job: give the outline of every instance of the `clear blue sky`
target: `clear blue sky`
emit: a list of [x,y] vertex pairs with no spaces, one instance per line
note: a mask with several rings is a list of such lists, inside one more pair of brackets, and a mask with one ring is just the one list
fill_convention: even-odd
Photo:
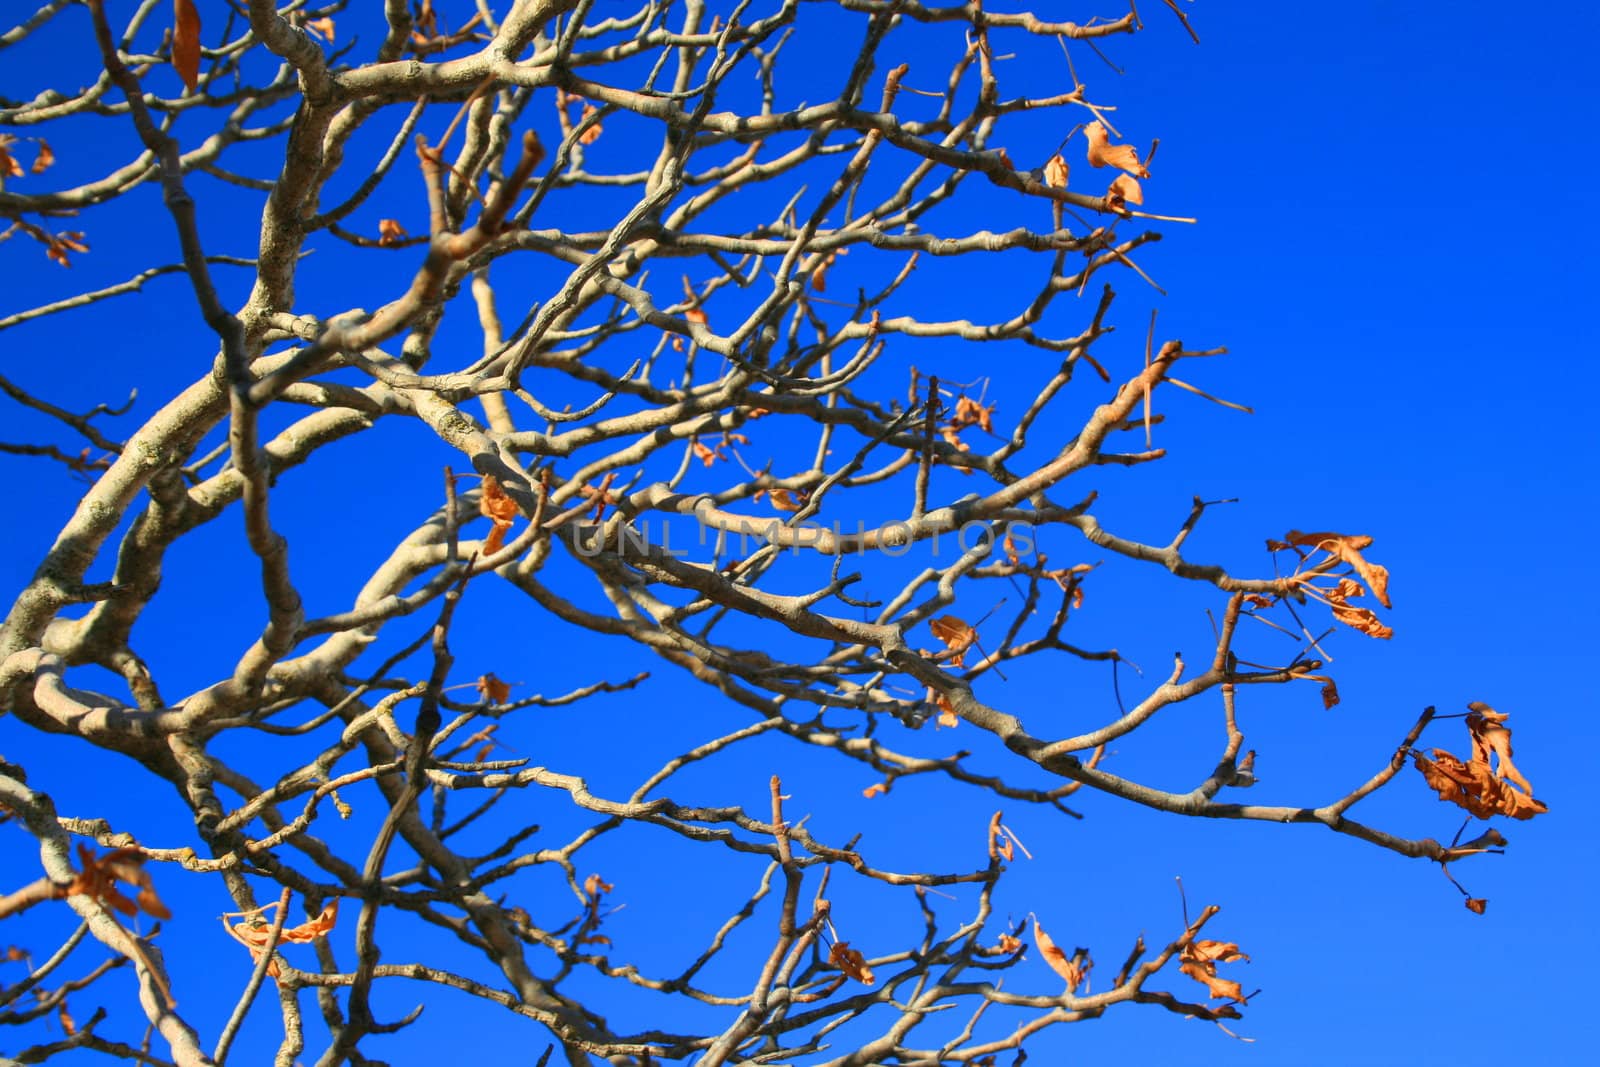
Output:
[[[1503,825],[1510,852],[1460,864],[1454,874],[1490,908],[1474,917],[1438,870],[1313,828],[1191,822],[1080,793],[1081,821],[1009,805],[1006,818],[1037,858],[1018,862],[1002,887],[1001,912],[1036,912],[1059,943],[1091,947],[1102,987],[1139,931],[1156,944],[1182,929],[1173,876],[1183,876],[1190,906],[1223,905],[1208,933],[1238,942],[1253,958],[1239,980],[1263,991],[1234,1028],[1250,1045],[1151,1007],[1127,1007],[1029,1046],[1037,1063],[1107,1060],[1273,1065],[1578,1063],[1600,1038],[1588,1001],[1597,838],[1583,796],[1597,763],[1592,612],[1597,439],[1592,418],[1596,223],[1586,196],[1595,162],[1594,7],[1566,2],[1524,13],[1482,2],[1186,5],[1204,44],[1196,48],[1158,0],[1145,0],[1146,33],[1103,46],[1126,76],[1077,49],[1077,71],[1135,144],[1161,138],[1146,207],[1200,219],[1137,257],[1169,296],[1120,278],[1123,370],[1139,358],[1147,309],[1160,307],[1162,334],[1232,354],[1184,377],[1257,411],[1249,417],[1179,394],[1165,400],[1167,461],[1102,479],[1104,513],[1154,541],[1177,527],[1194,495],[1241,500],[1209,514],[1188,548],[1193,558],[1263,571],[1262,541],[1294,527],[1368,533],[1393,577],[1392,643],[1341,633],[1333,648],[1343,704],[1324,712],[1314,687],[1247,696],[1240,711],[1258,756],[1256,802],[1326,803],[1380,768],[1424,705],[1452,714],[1478,699],[1511,713],[1518,763],[1552,811],[1535,822]],[[597,790],[624,792],[666,756],[746,721],[664,666],[596,637],[552,629],[507,595],[477,587],[457,638],[459,681],[490,670],[544,692],[652,668],[650,685],[584,708],[502,728],[535,762],[586,773]],[[177,277],[154,281],[143,295],[0,334],[0,372],[77,408],[141,391],[129,423],[207,367],[214,349]],[[880,856],[979,866],[990,803],[918,778],[871,802],[859,794],[873,779],[773,745],[672,791],[758,809],[767,774],[793,767],[794,807],[834,838],[862,829]],[[606,925],[619,958],[682,959],[752,888],[760,870],[649,838],[591,857],[627,906]],[[236,518],[177,559],[142,632],[147,654],[197,686],[259,621]],[[377,514],[390,486],[325,480],[283,481],[280,516],[297,541],[296,576],[337,607],[370,539],[408,530],[418,513]],[[132,259],[140,242],[174,245],[155,187],[81,218],[94,248],[65,273],[24,238],[0,244],[0,316],[174,257]],[[186,816],[131,765],[0,719],[0,753],[26,764],[66,813],[88,817],[110,805],[164,844],[185,839]],[[1222,599],[1125,567],[1090,585],[1080,624],[1155,674],[1177,648],[1198,659]],[[249,971],[212,916],[230,906],[216,885],[185,898],[185,878],[155,870],[178,915],[162,936],[184,1009],[213,1036]],[[0,559],[0,592],[20,588],[81,489],[47,462],[0,456],[13,496]],[[1215,747],[1215,709],[1185,706],[1120,743],[1118,768],[1183,787]],[[410,1036],[371,1046],[397,1064],[420,1063],[464,1036],[504,1063],[506,1042],[538,1052],[526,1029],[464,1000],[436,1000]],[[1026,672],[979,695],[1041,726],[1077,707],[1109,708],[1104,676]],[[916,361],[953,381],[994,374],[1000,417],[1020,410],[1044,365],[1024,349],[944,347]],[[1358,813],[1405,834],[1449,839],[1461,821],[1409,771]],[[911,903],[839,892],[840,932],[870,956],[916,934]],[[70,11],[56,37],[4,54],[0,94],[32,98],[66,49],[88,49],[86,15]],[[250,255],[260,198],[200,182],[208,251]],[[57,145],[63,177],[98,172],[129,149],[129,130]],[[432,494],[447,453],[413,434],[404,458]],[[33,877],[34,861],[14,827],[0,830],[6,885]],[[419,215],[412,174],[396,173],[371,214]],[[37,911],[0,935],[40,951],[64,923]],[[1071,82],[1058,61],[1014,73],[1018,87]],[[1019,166],[1043,161],[1065,129],[1031,146],[1001,139]],[[1432,727],[1424,745],[1466,750],[1465,730],[1455,720]],[[1056,989],[1042,963],[1030,958],[1007,988]],[[6,408],[6,441],[49,432],[28,415]],[[350,261],[331,238],[315,263],[332,282]],[[922,742],[936,749],[985,745],[967,726]],[[571,822],[548,797],[528,797],[554,835]],[[274,1041],[277,1019],[264,998],[246,1034]],[[321,314],[375,297],[302,294]],[[200,626],[176,609],[205,590],[211,613]],[[1098,558],[1090,546],[1060,539],[1060,560]],[[970,299],[1004,295],[1007,278],[989,275]],[[454,950],[421,931],[416,940],[448,963]],[[211,551],[240,562],[238,575],[217,576]],[[554,883],[527,880],[524,891],[560,902]],[[376,1003],[392,1016],[410,1008],[409,992]],[[221,276],[233,301],[246,290],[237,270]],[[1098,9],[1047,5],[1081,19]],[[966,908],[935,900],[952,921]]]

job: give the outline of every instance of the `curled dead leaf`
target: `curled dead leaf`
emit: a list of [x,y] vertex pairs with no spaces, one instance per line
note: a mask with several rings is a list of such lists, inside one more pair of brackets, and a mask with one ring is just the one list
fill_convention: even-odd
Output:
[[871,969],[867,964],[862,953],[851,948],[848,942],[836,941],[830,948],[829,961],[832,966],[836,967],[849,977],[869,986],[875,985],[875,977]]
[[379,223],[379,244],[385,246],[395,244],[409,235],[398,220],[390,218],[380,218]]
[[1046,163],[1043,170],[1043,177],[1046,184],[1060,188],[1067,188],[1070,168],[1061,155],[1057,152]]
[[480,513],[491,520],[493,528],[489,537],[485,540],[482,550],[485,555],[491,554],[503,547],[506,533],[511,527],[518,513],[516,502],[504,492],[499,483],[492,475],[485,475],[479,503]]
[[1073,994],[1086,979],[1093,965],[1087,949],[1077,948],[1069,958],[1043,930],[1035,918],[1034,933],[1040,949],[1041,956],[1052,969],[1067,982],[1067,991]]
[[864,790],[862,794],[864,798],[870,799],[876,796],[889,793],[890,787],[889,783],[886,781],[873,784]]
[[1507,716],[1480,702],[1474,702],[1466,721],[1472,741],[1473,751],[1470,760],[1464,761],[1445,750],[1434,748],[1430,759],[1417,752],[1412,753],[1414,765],[1442,800],[1453,803],[1479,818],[1487,819],[1498,813],[1522,821],[1548,811],[1547,805],[1533,798],[1531,786],[1511,761],[1510,731],[1503,724]]
[[1243,1003],[1245,998],[1239,982],[1221,978],[1217,973],[1217,964],[1250,960],[1249,956],[1241,952],[1236,943],[1208,940],[1187,943],[1180,954],[1180,971],[1206,986],[1209,998],[1224,998]]
[[509,700],[511,689],[510,684],[503,681],[492,673],[486,673],[477,680],[475,687],[484,700],[493,704],[504,704]]
[[1464,903],[1467,909],[1479,915],[1485,914],[1488,901],[1483,898],[1467,898]]
[[952,615],[946,615],[931,620],[929,624],[934,636],[943,643],[952,654],[950,662],[953,667],[964,667],[964,655],[977,641],[977,633],[972,627],[959,618]]
[[1117,210],[1125,210],[1127,204],[1143,205],[1142,189],[1137,180],[1127,174],[1121,174],[1113,181],[1108,189],[1106,197]]
[[1109,142],[1109,135],[1104,125],[1097,121],[1086,126],[1084,131],[1089,144],[1087,155],[1088,161],[1092,167],[1099,168],[1109,165],[1120,169],[1137,178],[1149,178],[1149,172],[1138,160],[1137,151],[1129,144],[1114,145]]

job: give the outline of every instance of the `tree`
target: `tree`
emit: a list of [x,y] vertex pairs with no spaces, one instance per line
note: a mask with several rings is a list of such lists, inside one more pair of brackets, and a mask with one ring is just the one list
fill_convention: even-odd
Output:
[[[496,1005],[570,1062],[996,1062],[1050,1027],[1134,1003],[1222,1023],[1243,1014],[1242,953],[1206,906],[1110,959],[1074,948],[1043,904],[1001,900],[1024,849],[997,806],[1060,809],[1096,792],[1180,817],[1308,824],[1444,868],[1505,843],[1492,826],[1442,842],[1355,819],[1354,807],[1405,772],[1477,817],[1530,818],[1544,809],[1513,763],[1505,715],[1484,704],[1419,750],[1432,709],[1363,745],[1373,768],[1336,795],[1252,802],[1253,762],[1236,705],[1278,686],[1339,702],[1326,646],[1389,637],[1387,575],[1360,532],[1271,532],[1269,562],[1237,574],[1185,550],[1216,501],[1197,499],[1165,539],[1144,539],[1096,516],[1096,490],[1164,457],[1155,435],[1209,401],[1206,362],[1225,350],[1167,339],[1153,313],[1112,357],[1120,285],[1155,285],[1140,261],[1159,236],[1160,165],[1071,65],[1141,25],[1139,12],[1074,24],[1028,14],[902,2],[650,4],[622,14],[583,0],[385,8],[385,22],[335,5],[210,4],[72,5],[56,0],[0,39],[7,47],[46,33],[93,67],[83,88],[6,101],[1,213],[61,268],[105,257],[94,213],[158,187],[167,213],[126,250],[121,281],[0,319],[6,329],[119,297],[170,273],[192,291],[162,290],[182,386],[155,408],[98,396],[81,416],[62,398],[6,381],[8,395],[88,442],[81,452],[45,436],[4,450],[54,459],[82,480],[81,496],[0,629],[9,758],[0,767],[0,805],[31,844],[0,915],[76,914],[64,951],[30,948],[37,978],[6,982],[7,1024],[58,1014],[64,1028],[14,1055],[27,1063],[78,1047],[183,1064],[223,1061],[267,976],[279,991],[278,1061],[360,1062],[389,1052],[412,1003]],[[1215,612],[1209,647],[1147,676],[1077,621],[1087,601],[1119,595],[1109,576],[1165,570],[1178,598],[1202,590]],[[871,771],[867,801],[927,776],[961,787],[937,831],[960,845],[915,857],[806,822],[826,784],[819,766]],[[601,786],[624,738],[615,702],[650,693],[618,646],[638,649],[718,698],[675,725],[676,754],[642,777]],[[39,733],[113,753],[159,790],[161,810],[102,809],[31,786],[25,749]],[[705,948],[672,959],[611,934],[618,884],[637,907],[660,870],[740,888],[729,911],[683,917]],[[1122,771],[1110,746],[1182,705],[1204,710],[1220,740],[1178,789]],[[192,1019],[172,935],[208,949],[241,997],[220,1026]],[[508,638],[595,676],[550,696],[527,664],[460,673],[474,646]],[[1008,706],[1008,679],[1061,675],[1092,711],[1064,721]],[[134,972],[143,1017],[165,1044],[146,1056],[126,1010],[70,1023],[65,1000],[127,1001],[118,967]],[[606,729],[558,761],[535,709],[575,706]],[[250,258],[216,251],[227,203],[262,215]],[[760,801],[726,785],[748,752],[784,753]],[[111,951],[87,982],[58,978],[61,963],[89,937]],[[206,584],[163,581],[190,552],[227,550]],[[237,956],[192,929],[226,895]],[[918,937],[888,945],[872,931],[908,903],[924,922]],[[129,155],[103,168],[112,131],[138,138]],[[179,262],[152,260],[157,231],[178,238]],[[246,619],[248,639],[208,637]]]

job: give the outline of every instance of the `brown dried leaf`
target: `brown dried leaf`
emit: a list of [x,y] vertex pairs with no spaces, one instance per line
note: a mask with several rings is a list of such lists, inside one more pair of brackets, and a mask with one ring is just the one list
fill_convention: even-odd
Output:
[[55,156],[49,144],[40,138],[38,152],[30,169],[32,173],[36,175],[42,173],[55,162]]
[[849,947],[849,942],[837,941],[830,947],[829,962],[848,976],[868,986],[875,985],[875,976],[860,952]]
[[889,793],[890,787],[889,782],[884,782],[876,783],[863,790],[863,798],[870,799],[876,796]]
[[992,433],[992,418],[996,403],[985,406],[970,397],[963,396],[958,399],[952,422],[957,429],[975,425],[984,432]]
[[960,721],[959,717],[954,710],[947,696],[942,693],[933,693],[932,701],[940,710],[936,721],[939,727],[956,727]]
[[335,23],[331,17],[324,17],[319,19],[309,20],[305,23],[305,28],[314,35],[331,43],[335,38]]
[[[279,938],[280,943],[308,943],[330,932],[336,924],[339,907],[339,898],[334,898],[326,903],[317,916],[293,927],[284,928]],[[270,933],[269,929],[262,928],[261,942],[265,942]]]
[[1393,635],[1393,630],[1379,621],[1375,613],[1371,609],[1353,607],[1347,604],[1335,602],[1331,605],[1333,614],[1336,620],[1360,631],[1371,637],[1382,639],[1390,639]]
[[1484,915],[1488,901],[1483,898],[1467,898],[1464,903],[1467,909],[1479,915]]
[[1009,862],[1014,858],[1014,845],[1001,823],[1002,811],[996,811],[991,819],[988,829],[988,854],[991,861],[1003,859]]
[[491,519],[493,526],[490,536],[485,540],[482,550],[484,555],[490,555],[503,547],[506,532],[510,529],[518,513],[516,502],[505,493],[496,479],[491,475],[484,475],[479,507],[482,515]]
[[818,292],[826,292],[826,274],[838,257],[848,255],[848,249],[841,248],[827,254],[813,270],[810,283],[813,289]]
[[[1474,711],[1466,718],[1474,752],[1470,761],[1463,761],[1445,750],[1433,749],[1431,760],[1413,751],[1413,762],[1429,786],[1437,791],[1441,800],[1453,803],[1479,818],[1487,819],[1497,813],[1522,821],[1548,811],[1546,804],[1532,798],[1530,785],[1510,762],[1510,731],[1502,725],[1506,716],[1476,701],[1469,706]],[[1498,760],[1498,768],[1491,767],[1491,755]]]
[[77,1025],[73,1016],[69,1014],[67,1001],[63,998],[57,1005],[57,1012],[58,1020],[65,1034],[70,1038],[77,1033]]
[[1074,993],[1087,977],[1092,965],[1086,949],[1078,948],[1070,958],[1043,930],[1036,918],[1033,931],[1042,957],[1053,970],[1067,982],[1067,991]]
[[1046,184],[1060,188],[1067,188],[1070,168],[1061,155],[1057,153],[1050,158],[1045,165],[1043,172],[1043,177]]
[[1508,714],[1498,712],[1483,702],[1474,702],[1468,705],[1471,711],[1466,720],[1474,742],[1474,760],[1488,765],[1491,751],[1497,758],[1496,777],[1510,780],[1531,797],[1533,793],[1532,787],[1512,763],[1511,733],[1503,724]]
[[1108,132],[1098,120],[1085,127],[1085,135],[1089,143],[1087,158],[1092,167],[1099,168],[1109,165],[1125,171],[1137,178],[1149,178],[1149,171],[1138,161],[1137,152],[1131,145],[1110,145]]
[[494,673],[487,673],[480,676],[475,685],[478,692],[488,702],[494,704],[504,704],[510,699],[511,685],[501,680]]
[[11,962],[24,961],[30,958],[28,952],[24,949],[15,945],[9,945],[1,958],[5,962]]
[[10,146],[16,143],[16,138],[9,134],[0,134],[0,176],[7,177],[23,177],[26,172],[19,161],[10,152]]
[[1321,692],[1322,700],[1325,710],[1329,710],[1341,703],[1336,683],[1330,678],[1322,687]]
[[702,308],[697,307],[689,309],[685,313],[685,319],[690,322],[702,325],[708,325],[708,315]]
[[1217,975],[1216,969],[1217,963],[1228,963],[1249,960],[1249,956],[1241,952],[1236,943],[1205,940],[1186,944],[1180,954],[1180,971],[1207,986],[1209,998],[1226,998],[1239,1002],[1244,1002],[1243,990],[1238,982],[1224,979]]
[[614,887],[611,883],[606,882],[596,873],[592,873],[584,882],[583,887],[585,894],[590,898],[591,902],[597,901],[602,894],[613,891]]
[[201,21],[194,0],[174,0],[174,31],[172,41],[172,63],[189,92],[193,92],[197,88],[201,58]]
[[1007,953],[1014,953],[1021,949],[1023,944],[1019,939],[1006,932],[1002,932],[999,937],[998,946],[1001,950]]
[[1370,535],[1346,535],[1330,532],[1303,533],[1292,529],[1286,537],[1289,545],[1320,549],[1350,565],[1367,585],[1383,607],[1392,607],[1387,591],[1389,576],[1387,568],[1369,563],[1361,554],[1361,550],[1372,545],[1373,539]]
[[935,637],[942,642],[953,655],[950,662],[953,667],[964,667],[963,659],[965,652],[977,641],[977,633],[972,627],[959,618],[952,615],[945,615],[930,621],[929,625]]
[[[578,143],[586,146],[592,144],[599,139],[603,132],[603,125],[597,121],[589,127],[578,137]],[[580,124],[596,114],[598,110],[594,105],[585,103],[580,116]]]
[[379,223],[379,244],[385,246],[395,244],[409,235],[398,220],[390,218],[380,218]]
[[769,493],[769,499],[774,508],[787,512],[797,512],[804,506],[802,501],[798,499],[790,490],[782,488],[774,488]]
[[1129,202],[1138,206],[1143,204],[1142,189],[1136,179],[1129,175],[1124,174],[1118,176],[1111,184],[1107,191],[1106,196],[1113,206],[1119,210],[1124,210]]

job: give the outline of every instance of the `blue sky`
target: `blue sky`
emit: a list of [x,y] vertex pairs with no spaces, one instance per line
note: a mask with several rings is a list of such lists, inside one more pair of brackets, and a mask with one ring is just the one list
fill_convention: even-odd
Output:
[[[1596,226],[1588,204],[1597,85],[1589,54],[1600,20],[1589,5],[1559,4],[1528,17],[1494,4],[1192,5],[1198,48],[1160,3],[1148,0],[1146,33],[1103,46],[1126,75],[1075,49],[1077,71],[1134,144],[1160,137],[1146,208],[1199,218],[1136,257],[1168,295],[1123,276],[1109,355],[1134,368],[1150,308],[1160,308],[1160,334],[1231,353],[1183,376],[1256,412],[1248,417],[1176,392],[1162,401],[1164,462],[1100,477],[1101,517],[1151,541],[1171,535],[1194,497],[1240,499],[1207,515],[1188,554],[1261,574],[1269,565],[1261,543],[1292,528],[1368,533],[1393,577],[1393,642],[1340,633],[1332,647],[1343,704],[1324,712],[1314,686],[1246,695],[1240,713],[1258,758],[1255,802],[1326,803],[1379,769],[1424,706],[1451,714],[1480,699],[1510,714],[1518,761],[1551,813],[1502,828],[1512,847],[1453,871],[1489,911],[1474,917],[1438,870],[1311,827],[1192,822],[1079,793],[1080,821],[1011,804],[1006,819],[1032,852],[1001,884],[1001,913],[1037,915],[1058,942],[1091,947],[1106,982],[1139,931],[1156,944],[1182,929],[1175,875],[1183,878],[1190,906],[1223,905],[1210,930],[1252,954],[1240,981],[1263,991],[1233,1029],[1253,1044],[1146,1006],[1053,1032],[1030,1049],[1041,1063],[1100,1058],[1252,1064],[1576,1062],[1600,1037],[1586,1004],[1597,837],[1583,811],[1597,743],[1590,629],[1597,442],[1588,407]],[[669,668],[593,635],[555,628],[488,583],[472,589],[457,638],[459,681],[489,670],[543,693],[651,668],[646,687],[501,728],[535,762],[586,774],[596,790],[625,793],[666,756],[746,721]],[[0,334],[0,372],[73,407],[141,394],[123,429],[209,365],[212,349],[186,287],[173,276],[130,298]],[[863,846],[890,860],[979,866],[990,801],[919,778],[865,801],[871,778],[773,742],[674,785],[673,794],[759,809],[766,776],[779,769],[819,837],[865,832]],[[321,473],[280,483],[275,512],[296,541],[295,570],[316,610],[348,602],[350,577],[421,514],[385,502],[432,499],[448,450],[409,427],[380,477]],[[606,925],[620,959],[683,960],[752,889],[760,870],[643,835],[589,857],[627,906]],[[236,516],[178,555],[140,634],[176,691],[205,684],[261,620]],[[65,273],[24,239],[0,244],[0,316],[176,258],[155,188],[82,216],[93,249]],[[1134,567],[1107,566],[1074,626],[1159,676],[1176,648],[1199,660],[1222,598]],[[0,748],[74,816],[107,810],[162,844],[187,840],[187,816],[129,764],[0,718]],[[227,898],[155,869],[178,914],[162,935],[185,1010],[214,1035],[249,970],[213,918]],[[13,489],[0,589],[20,589],[82,488],[46,462],[0,456]],[[1216,709],[1197,700],[1118,743],[1117,768],[1172,788],[1189,785],[1215,750]],[[1103,672],[1031,670],[979,694],[1045,733],[1099,720],[1111,705]],[[1000,417],[1017,413],[1050,369],[1028,349],[946,345],[897,356],[955,381],[990,375]],[[382,252],[357,260],[335,242],[316,250],[301,297],[319,313],[379,300],[413,264]],[[488,1052],[529,1033],[463,999],[436,1002],[410,1036],[372,1047],[397,1063],[418,1062],[464,1037]],[[835,907],[842,934],[869,954],[892,951],[919,926],[910,900],[840,888]],[[1400,833],[1449,839],[1461,821],[1410,770],[1356,813]],[[5,54],[0,95],[31,98],[88,36],[84,13],[70,11],[56,37]],[[250,254],[260,195],[198,181],[209,251]],[[128,151],[132,133],[102,121],[57,145],[61,180],[101,171]],[[919,275],[922,298],[1006,302],[1009,275],[962,276],[960,260]],[[1071,86],[1059,53],[1035,49],[1000,74],[1007,87]],[[393,213],[422,229],[414,174],[398,170],[365,220]],[[1024,124],[1004,145],[1020,166],[1042,161],[1065,132]],[[913,742],[1003,763],[971,726]],[[37,910],[0,937],[41,949],[64,923]],[[25,841],[6,827],[0,845],[12,882],[33,875]],[[1464,752],[1467,733],[1456,719],[1432,726],[1423,744]],[[48,427],[8,407],[4,440],[43,439]],[[560,887],[530,876],[515,888],[559,911]],[[1052,991],[1043,963],[1031,958],[1007,982]],[[571,822],[550,797],[528,797],[552,835]],[[450,964],[460,954],[425,930],[408,942]],[[868,256],[840,264],[840,284],[868,284]],[[263,1002],[245,1034],[270,1041],[277,1021]],[[1057,534],[1052,553],[1093,562],[1095,550]],[[243,298],[247,272],[219,267],[227,299]],[[951,230],[998,225],[987,216],[951,214]],[[813,45],[814,76],[822,99],[828,57]],[[377,1003],[393,1015],[410,1008],[410,990]],[[357,849],[370,826],[329,833]],[[953,922],[966,915],[964,900],[934,902]],[[1175,970],[1162,987],[1191,993]]]

